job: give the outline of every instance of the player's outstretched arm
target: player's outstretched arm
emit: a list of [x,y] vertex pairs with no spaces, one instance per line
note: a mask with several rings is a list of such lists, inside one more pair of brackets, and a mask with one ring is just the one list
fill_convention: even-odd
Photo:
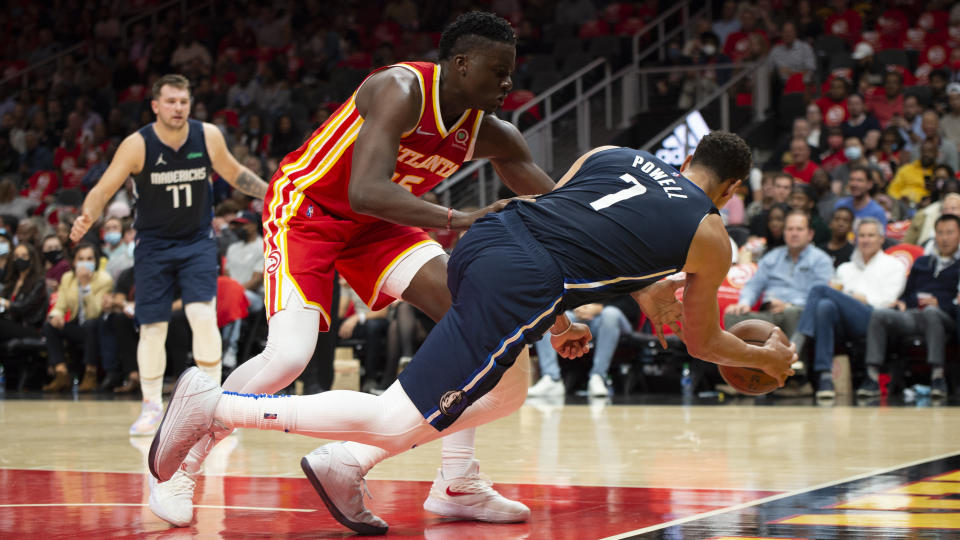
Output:
[[717,292],[729,269],[731,258],[730,244],[721,219],[718,215],[710,215],[701,222],[690,248],[685,269],[687,276],[683,300],[684,336],[688,351],[692,356],[719,364],[758,368],[777,379],[782,386],[787,377],[794,374],[791,365],[796,360],[795,346],[785,347],[780,342],[780,330],[776,329],[763,347],[751,346],[720,328]]
[[413,74],[404,69],[388,69],[374,75],[363,84],[356,98],[356,107],[365,120],[356,135],[351,165],[351,173],[348,191],[349,204],[354,211],[403,225],[433,228],[465,229],[486,212],[500,210],[508,201],[498,201],[484,209],[473,212],[462,212],[424,201],[393,181],[401,136],[412,129],[419,123],[421,92]]
[[76,242],[80,240],[90,228],[101,216],[105,205],[132,174],[138,173],[142,170],[145,150],[145,144],[142,136],[137,132],[126,137],[119,146],[110,164],[95,186],[87,194],[82,205],[80,214],[74,222],[70,234],[70,240]]
[[554,181],[534,162],[529,148],[520,132],[513,124],[499,119],[492,115],[485,115],[477,136],[474,152],[474,158],[488,158],[505,185],[518,195],[534,195],[550,192],[554,187]]
[[215,125],[205,123],[203,124],[206,147],[214,170],[231,185],[246,195],[260,199],[264,199],[268,187],[267,183],[248,168],[239,163],[227,148],[223,135]]

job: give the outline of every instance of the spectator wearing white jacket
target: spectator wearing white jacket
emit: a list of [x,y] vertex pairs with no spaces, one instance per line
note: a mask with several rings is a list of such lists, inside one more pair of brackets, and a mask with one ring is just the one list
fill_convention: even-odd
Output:
[[881,223],[873,218],[864,218],[858,223],[856,248],[851,260],[840,265],[830,286],[815,286],[810,291],[794,337],[799,352],[807,338],[815,338],[814,357],[814,371],[820,373],[818,397],[823,393],[827,397],[833,390],[831,372],[836,332],[853,339],[865,336],[872,311],[876,308],[884,308],[893,305],[904,289],[906,278],[906,269],[896,258],[883,252],[884,229]]

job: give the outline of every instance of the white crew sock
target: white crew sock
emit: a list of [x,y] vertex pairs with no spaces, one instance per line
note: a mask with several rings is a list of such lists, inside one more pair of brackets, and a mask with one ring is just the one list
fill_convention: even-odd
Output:
[[464,476],[467,469],[473,461],[475,452],[474,444],[476,429],[470,428],[444,436],[442,440],[442,470],[443,478],[447,480]]

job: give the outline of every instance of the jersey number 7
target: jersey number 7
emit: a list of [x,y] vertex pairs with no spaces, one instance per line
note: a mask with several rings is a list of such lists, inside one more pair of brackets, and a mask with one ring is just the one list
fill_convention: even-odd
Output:
[[632,185],[615,193],[610,194],[600,198],[590,203],[590,205],[594,210],[598,211],[613,205],[624,200],[646,193],[646,187],[638,182],[636,178],[626,173],[620,176],[620,179]]

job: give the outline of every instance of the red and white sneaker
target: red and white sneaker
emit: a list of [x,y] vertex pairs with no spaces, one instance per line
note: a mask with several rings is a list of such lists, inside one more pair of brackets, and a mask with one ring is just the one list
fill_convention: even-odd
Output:
[[485,475],[480,474],[478,461],[474,460],[468,468],[464,476],[450,479],[445,479],[440,468],[431,488],[430,493],[423,506],[426,511],[449,517],[497,523],[525,522],[530,516],[530,509],[522,503],[505,498],[492,488],[493,482]]

